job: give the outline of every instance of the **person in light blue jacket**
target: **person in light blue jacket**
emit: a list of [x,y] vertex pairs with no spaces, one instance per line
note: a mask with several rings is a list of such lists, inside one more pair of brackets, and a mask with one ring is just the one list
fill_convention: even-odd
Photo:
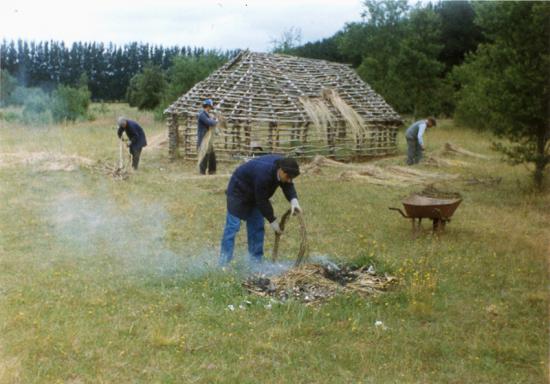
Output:
[[429,117],[428,119],[422,120],[417,121],[407,128],[405,135],[407,142],[407,164],[411,165],[419,163],[422,157],[423,151],[425,148],[423,137],[424,133],[427,128],[436,126],[436,121],[433,117]]

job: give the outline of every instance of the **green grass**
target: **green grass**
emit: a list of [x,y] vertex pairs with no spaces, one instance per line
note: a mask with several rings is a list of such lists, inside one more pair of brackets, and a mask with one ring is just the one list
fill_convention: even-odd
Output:
[[[143,152],[141,171],[122,183],[85,169],[75,172],[41,172],[27,166],[0,167],[0,366],[0,383],[214,383],[545,383],[548,377],[548,252],[550,195],[532,192],[530,174],[525,168],[507,166],[490,149],[491,135],[455,126],[452,121],[443,121],[426,136],[428,151],[436,152],[448,141],[495,158],[489,161],[466,159],[471,166],[435,170],[476,177],[499,176],[503,181],[496,186],[466,185],[460,181],[441,186],[460,191],[465,198],[442,237],[433,237],[427,228],[417,240],[411,240],[409,223],[387,208],[418,187],[389,188],[356,181],[340,182],[329,169],[323,175],[299,177],[296,182],[301,204],[305,210],[312,253],[343,261],[369,259],[400,277],[400,285],[392,292],[367,300],[353,296],[339,297],[317,308],[292,302],[266,307],[270,300],[249,295],[241,288],[242,270],[223,273],[214,268],[225,217],[224,179],[187,180],[181,175],[194,173],[194,163],[169,163],[166,150]],[[113,126],[119,113],[138,119],[150,137],[165,131],[164,125],[148,115],[117,104],[94,108],[98,120],[63,126],[27,127],[11,122],[1,122],[0,152],[49,151],[117,161],[118,147]],[[290,227],[280,253],[289,257],[297,253],[298,238]],[[237,238],[237,259],[244,260],[246,232],[242,231]],[[288,207],[279,191],[273,203],[280,215]],[[221,173],[230,172],[237,164],[222,164]],[[269,231],[265,243],[268,255],[273,239]],[[383,160],[390,164],[404,163],[402,157]],[[373,325],[376,320],[384,321],[387,331]],[[246,299],[253,304],[237,309]]]

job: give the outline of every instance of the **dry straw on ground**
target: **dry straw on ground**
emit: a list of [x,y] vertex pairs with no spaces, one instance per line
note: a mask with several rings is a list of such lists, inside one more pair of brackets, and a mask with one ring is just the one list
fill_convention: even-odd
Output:
[[372,266],[366,266],[356,269],[352,269],[346,266],[341,267],[331,263],[324,264],[305,264],[299,267],[290,269],[284,273],[274,277],[254,276],[246,280],[243,284],[251,293],[261,296],[269,296],[282,301],[293,299],[307,303],[320,303],[339,294],[355,293],[365,297],[380,294],[398,281],[395,277],[384,274],[377,274]]
[[461,168],[466,167],[470,167],[471,163],[460,160],[453,159],[436,156],[428,156],[423,159],[423,164],[435,167],[457,167]]
[[167,146],[168,144],[168,137],[166,132],[162,133],[154,136],[149,139],[148,138],[148,142],[147,147],[143,148],[146,150],[154,150],[163,148]]
[[443,154],[448,155],[462,155],[475,158],[482,159],[490,159],[490,157],[485,155],[473,152],[465,149],[457,145],[447,142],[444,147]]
[[432,183],[438,181],[446,181],[456,179],[460,176],[443,173],[439,173],[420,170],[409,167],[393,166],[380,166],[372,164],[358,164],[344,163],[329,159],[322,156],[316,156],[311,163],[303,167],[304,173],[309,173],[316,174],[320,173],[322,168],[327,167],[344,170],[339,174],[339,179],[344,180],[360,180],[379,185],[398,186],[406,186],[420,184]]
[[47,152],[22,152],[0,153],[0,167],[10,167],[23,166],[30,167],[38,171],[74,171],[83,166],[91,166],[95,161],[85,157],[74,155],[67,155],[59,153]]

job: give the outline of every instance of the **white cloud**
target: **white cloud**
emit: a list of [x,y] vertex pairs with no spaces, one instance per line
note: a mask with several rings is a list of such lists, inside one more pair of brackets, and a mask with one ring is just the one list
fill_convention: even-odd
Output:
[[121,44],[132,41],[139,41],[167,45],[184,45],[223,49],[248,48],[259,51],[269,50],[271,39],[280,37],[282,33],[292,27],[300,28],[302,32],[302,42],[312,41],[330,36],[343,27],[346,22],[360,20],[361,0],[285,0],[272,1],[252,0],[212,0],[192,1],[160,0],[135,1],[125,0],[112,2],[107,0],[85,1],[71,1],[57,0],[47,1],[19,0],[10,3],[4,2],[0,5],[0,37],[10,39],[63,40],[69,43],[76,41],[100,41]]

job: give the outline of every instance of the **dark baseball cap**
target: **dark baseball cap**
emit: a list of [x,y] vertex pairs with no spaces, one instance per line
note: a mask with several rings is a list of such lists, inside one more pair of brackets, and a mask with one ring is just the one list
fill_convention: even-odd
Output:
[[278,160],[278,167],[281,169],[292,178],[293,178],[297,177],[300,173],[299,166],[297,162],[294,158],[286,157]]

